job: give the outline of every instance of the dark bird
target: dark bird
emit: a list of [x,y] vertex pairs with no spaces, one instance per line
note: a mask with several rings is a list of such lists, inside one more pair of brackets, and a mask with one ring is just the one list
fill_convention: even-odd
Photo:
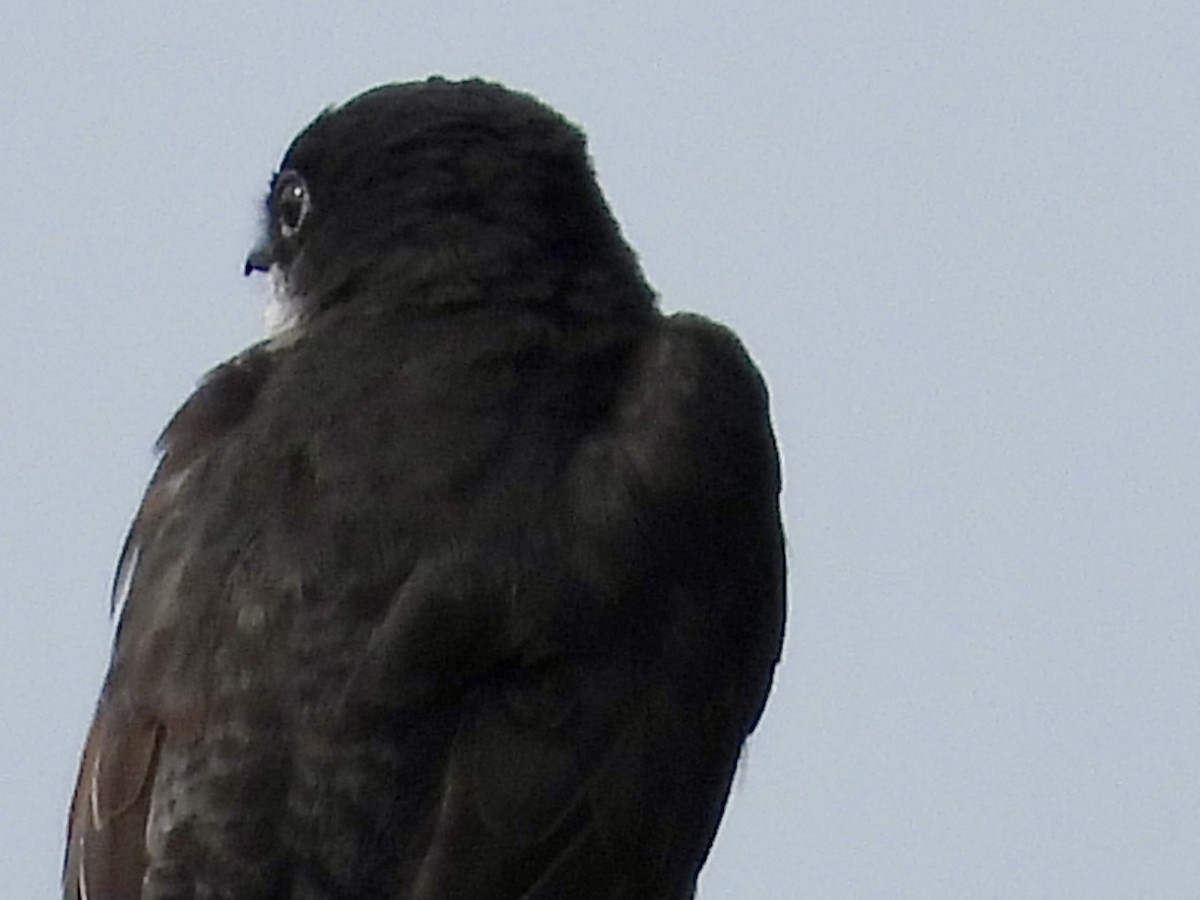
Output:
[[679,900],[690,897],[721,817],[743,743],[760,718],[780,649],[785,603],[779,467],[763,381],[736,337],[696,315],[662,315],[598,188],[579,131],[540,102],[490,83],[436,80],[379,87],[320,115],[291,144],[267,195],[264,233],[245,268],[268,273],[274,294],[269,337],[209,372],[159,438],[160,457],[117,564],[118,630],[70,810],[63,893],[68,900],[572,900]]

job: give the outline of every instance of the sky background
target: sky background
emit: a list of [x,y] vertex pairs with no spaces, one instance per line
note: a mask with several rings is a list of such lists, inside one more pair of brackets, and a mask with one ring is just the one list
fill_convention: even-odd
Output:
[[0,676],[0,897],[27,900],[56,895],[65,805],[110,644],[106,588],[123,534],[153,463],[151,442],[202,372],[258,338],[265,285],[240,276],[268,179],[288,141],[322,108],[377,83],[436,74],[487,76],[537,94],[585,127],[603,188],[667,310],[692,309],[733,325],[766,373],[785,462],[791,574],[789,637],[771,705],[748,750],[700,898],[1192,898],[1200,896],[1200,495],[1197,479],[1200,355],[1200,6],[1190,2],[659,2],[290,3],[14,3],[0,13]]

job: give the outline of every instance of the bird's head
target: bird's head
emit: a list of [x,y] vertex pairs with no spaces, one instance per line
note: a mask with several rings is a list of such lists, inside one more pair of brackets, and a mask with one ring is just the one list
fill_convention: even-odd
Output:
[[246,260],[245,273],[268,272],[273,284],[275,320],[268,313],[268,328],[273,331],[346,301],[380,304],[440,305],[491,302],[498,296],[543,303],[560,290],[562,280],[618,258],[628,268],[629,252],[596,184],[581,132],[535,98],[480,81],[453,82],[437,79],[377,87],[319,115],[290,145],[266,197],[263,235]]

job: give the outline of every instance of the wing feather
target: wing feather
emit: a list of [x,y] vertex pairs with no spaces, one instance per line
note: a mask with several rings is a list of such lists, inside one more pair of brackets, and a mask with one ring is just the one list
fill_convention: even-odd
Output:
[[267,354],[253,349],[212,371],[170,422],[157,443],[161,458],[121,548],[113,582],[111,608],[119,619],[112,663],[82,754],[69,815],[63,878],[64,900],[124,900],[139,896],[147,865],[147,824],[159,755],[171,720],[173,736],[186,736],[200,714],[193,709],[187,717],[160,705],[154,673],[146,668],[163,658],[151,645],[169,639],[156,631],[152,611],[160,604],[171,607],[175,586],[162,572],[179,572],[177,568],[159,566],[157,577],[140,579],[141,564],[147,556],[160,557],[179,551],[175,544],[164,544],[164,526],[176,508],[180,486],[191,468],[247,415],[268,371]]

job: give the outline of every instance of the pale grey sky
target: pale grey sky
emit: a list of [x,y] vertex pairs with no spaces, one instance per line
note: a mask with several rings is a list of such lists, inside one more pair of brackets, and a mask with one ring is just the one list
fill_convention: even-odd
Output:
[[0,15],[0,608],[0,899],[55,895],[65,802],[109,647],[106,589],[122,535],[152,464],[151,442],[200,373],[258,337],[263,288],[240,277],[264,185],[287,142],[319,109],[378,82],[440,74],[488,76],[540,95],[586,128],[604,189],[668,309],[696,309],[738,329],[768,376],[786,464],[792,600],[788,645],[769,712],[751,746],[702,887],[701,898],[1193,898],[1200,895],[1200,495],[1197,479],[1200,355],[1200,8],[1193,3],[704,2],[290,3],[240,5],[139,2],[23,4]]

